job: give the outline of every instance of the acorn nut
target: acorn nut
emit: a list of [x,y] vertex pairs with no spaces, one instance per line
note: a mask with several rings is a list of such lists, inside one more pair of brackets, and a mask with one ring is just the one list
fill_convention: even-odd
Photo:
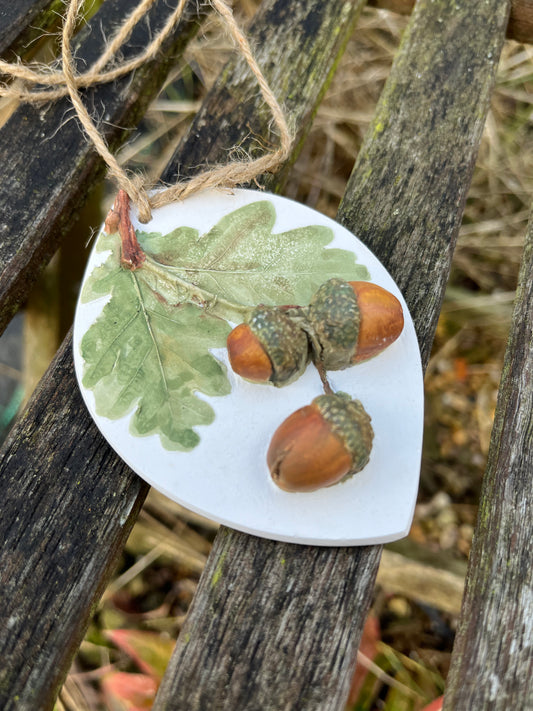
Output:
[[233,370],[245,379],[259,383],[271,383],[277,386],[283,386],[298,378],[305,370],[309,355],[309,346],[306,334],[294,321],[279,308],[261,306],[254,309],[248,322],[239,325],[230,332],[227,341],[228,355]]
[[378,355],[398,338],[403,329],[404,321],[402,307],[398,299],[392,294],[378,285],[364,281],[354,281],[348,282],[337,278],[333,278],[321,285],[313,297],[307,310],[307,316],[310,327],[310,337],[314,347],[315,357],[319,359],[326,370],[340,370]]
[[358,400],[353,400],[347,395],[338,393],[316,397],[310,405],[301,408],[289,416],[278,428],[274,434],[267,453],[267,462],[273,481],[282,489],[289,492],[308,492],[332,485],[351,476],[364,468],[369,460],[374,435],[370,418]]

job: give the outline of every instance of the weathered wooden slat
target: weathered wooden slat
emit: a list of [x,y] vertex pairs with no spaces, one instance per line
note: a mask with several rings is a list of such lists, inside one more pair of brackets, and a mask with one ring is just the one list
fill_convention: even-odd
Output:
[[44,31],[57,22],[57,14],[64,7],[61,0],[19,0],[15,3],[11,0],[0,0],[0,56],[5,56],[11,61],[15,57],[8,54],[16,55],[17,51],[22,51],[23,45],[30,42]]
[[[337,218],[364,240],[385,264],[404,291],[417,327],[425,364],[428,356],[480,138],[506,25],[508,6],[501,1],[438,3],[421,1],[417,4]],[[229,709],[275,711],[305,707],[306,711],[344,708],[362,627],[369,606],[381,548],[323,549],[266,541],[221,528],[156,701],[154,709],[221,710]]]
[[[10,619],[10,630],[0,627],[0,657],[3,661],[0,689],[0,706],[11,710],[14,696],[18,696],[16,708],[34,711],[37,697],[41,708],[49,708],[54,699],[54,686],[62,678],[95,601],[146,490],[137,479],[108,449],[80,401],[71,365],[71,342],[68,338],[56,362],[51,368],[25,414],[0,453],[0,476],[4,493],[0,529],[3,545],[0,555],[0,586],[4,586],[4,574],[10,579],[9,595],[0,598],[0,619]],[[253,36],[268,37],[277,61],[285,62],[274,86],[282,102],[292,100],[292,116],[301,137],[313,114],[337,58],[355,22],[360,5],[341,0],[325,4],[318,0],[292,2],[289,14],[285,0],[267,3],[252,32]],[[289,19],[293,54],[279,52],[282,29]],[[250,91],[255,103],[246,110],[261,113],[262,102],[255,87]],[[248,115],[242,113],[239,137],[244,139],[249,133]],[[211,117],[211,143],[217,144],[218,118]],[[227,145],[219,141],[217,158],[225,158]],[[295,102],[288,94],[302,86],[301,99]],[[89,493],[93,488],[98,499],[93,511]],[[320,32],[324,42],[314,46],[313,38]],[[48,592],[43,596],[42,578],[46,578]],[[102,536],[97,536],[97,527],[102,527]],[[31,567],[25,564],[31,553]]]
[[[221,710],[226,709],[280,711],[343,708],[348,691],[345,687],[355,663],[357,648],[354,626],[365,617],[372,598],[372,587],[381,552],[381,548],[313,548],[262,540],[224,528],[218,534],[193,605],[164,678],[154,709]],[[354,584],[358,577],[370,582],[369,587]]]
[[531,545],[533,538],[533,220],[529,227],[520,275],[511,333],[505,358],[486,472],[484,478],[477,524],[470,556],[466,587],[459,628],[454,647],[444,707],[447,711],[503,711],[533,708],[533,555]]
[[510,5],[497,1],[441,3],[419,0],[404,38],[392,72],[380,99],[376,113],[358,157],[348,188],[349,197],[342,202],[340,220],[354,231],[378,255],[394,277],[409,305],[416,326],[423,362],[427,363],[448,275],[453,251],[488,107]]
[[[66,99],[40,107],[23,105],[13,114],[0,133],[0,205],[4,206],[0,214],[0,333],[24,300],[42,268],[56,250],[62,235],[72,223],[78,209],[85,200],[90,184],[103,177],[103,162],[85,139],[73,117],[70,102]],[[100,128],[110,144],[115,148],[127,136],[124,127],[133,127],[162,83],[169,66],[197,28],[197,21],[187,12],[186,17],[156,59],[137,71],[133,80],[125,78],[115,83],[103,85],[85,95],[99,118]],[[109,34],[131,8],[131,2],[105,3],[82,34],[82,45],[78,53],[80,60],[90,64],[99,56],[103,45],[102,27]],[[164,0],[159,0],[152,8],[146,21],[140,22],[122,51],[125,59],[135,56],[171,12]],[[195,12],[196,2],[188,6]]]
[[[526,43],[533,43],[533,0],[511,0],[510,16],[507,28],[507,37],[516,41]],[[369,5],[403,14],[407,14],[411,13],[416,0],[370,0]]]
[[[72,370],[71,343],[67,340],[33,398],[18,427],[3,448],[0,474],[2,493],[2,513],[0,517],[0,584],[2,591],[0,598],[0,658],[0,708],[32,710],[51,708],[69,665],[86,628],[88,612],[103,592],[103,583],[111,573],[149,487],[118,461],[115,454],[98,435],[76,387]],[[94,445],[90,451],[86,445],[88,435]]]

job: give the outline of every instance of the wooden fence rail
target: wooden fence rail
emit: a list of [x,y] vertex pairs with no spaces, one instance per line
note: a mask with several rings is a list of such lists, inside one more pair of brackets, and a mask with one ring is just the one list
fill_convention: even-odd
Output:
[[[0,519],[0,620],[0,707],[9,711],[49,710],[149,488],[107,446],[84,408],[75,380],[69,335],[0,452],[0,478],[3,495]],[[531,1],[436,2],[418,0],[339,208],[337,219],[367,244],[395,278],[413,315],[425,366],[428,359],[510,13],[514,37],[531,36]],[[346,548],[300,546],[261,539],[221,527],[155,703],[154,710],[229,711],[340,710],[345,703],[381,554],[381,546]],[[458,638],[445,708],[485,710],[532,707],[531,564],[528,542],[532,533],[531,483],[533,237],[529,234],[516,310]],[[0,133],[0,330],[4,328],[57,246],[90,189],[102,176],[102,163],[86,143],[64,100],[48,107],[19,107]],[[264,0],[248,31],[260,65],[284,108],[296,138],[294,154],[277,174],[259,179],[269,190],[281,191],[316,110],[364,4],[363,0]],[[226,159],[233,145],[253,153],[263,142],[274,143],[269,117],[246,66],[237,60],[224,69],[161,178],[169,182]],[[156,60],[125,80],[84,93],[92,107],[106,106],[101,126],[114,149],[124,135],[115,125],[133,127],[198,25],[197,2],[190,2],[190,13]],[[35,25],[56,3],[0,0],[0,18],[13,17],[14,31],[0,30],[0,54],[17,44],[27,17]],[[124,54],[135,52],[169,12],[166,1],[158,0],[129,42]],[[91,27],[110,27],[131,5],[125,0],[103,3]],[[88,61],[99,53],[100,32],[81,33],[79,55]],[[411,11],[412,2],[377,0],[374,4]]]

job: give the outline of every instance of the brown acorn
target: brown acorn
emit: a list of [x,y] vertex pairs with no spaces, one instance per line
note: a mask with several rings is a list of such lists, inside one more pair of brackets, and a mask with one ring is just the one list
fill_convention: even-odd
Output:
[[289,416],[278,428],[274,434],[267,453],[267,462],[273,481],[282,489],[289,492],[308,492],[335,484],[362,470],[369,460],[374,435],[370,418],[358,400],[351,400],[348,395],[339,393],[319,396],[309,405],[301,408]]
[[310,328],[310,337],[315,353],[315,359],[319,359],[326,370],[339,370],[376,356],[397,339],[403,329],[404,321],[402,307],[398,299],[392,294],[378,285],[364,281],[356,281],[348,282],[341,279],[333,278],[321,285],[313,297],[307,310],[307,316]]
[[260,383],[271,383],[277,386],[283,386],[298,378],[305,370],[309,355],[309,343],[305,333],[294,320],[280,308],[260,306],[254,309],[248,322],[239,325],[228,335],[227,344],[229,359],[233,370],[247,380]]

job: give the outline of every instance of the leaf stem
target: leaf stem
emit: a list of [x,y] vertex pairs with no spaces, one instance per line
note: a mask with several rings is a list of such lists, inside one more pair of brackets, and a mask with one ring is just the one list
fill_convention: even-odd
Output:
[[108,233],[116,232],[118,228],[122,247],[121,262],[122,266],[133,271],[141,267],[145,260],[146,256],[138,242],[137,237],[130,218],[130,199],[127,193],[123,189],[119,189],[113,206],[108,214],[105,223],[105,228]]
[[114,203],[105,220],[105,231],[110,234],[118,231],[120,237],[122,250],[121,255],[121,265],[125,268],[134,271],[142,267],[170,286],[170,290],[186,294],[186,300],[204,308],[214,310],[217,306],[221,310],[237,314],[243,318],[248,317],[253,307],[230,301],[223,298],[180,277],[167,267],[160,264],[145,253],[139,243],[130,218],[130,198],[124,190],[120,189],[117,194]]
[[146,254],[143,269],[147,270],[163,281],[170,285],[171,289],[185,293],[188,301],[206,309],[223,311],[227,313],[223,314],[226,318],[228,311],[234,314],[239,314],[244,320],[249,316],[254,306],[246,305],[228,300],[190,282],[177,275],[174,271],[169,269]]

